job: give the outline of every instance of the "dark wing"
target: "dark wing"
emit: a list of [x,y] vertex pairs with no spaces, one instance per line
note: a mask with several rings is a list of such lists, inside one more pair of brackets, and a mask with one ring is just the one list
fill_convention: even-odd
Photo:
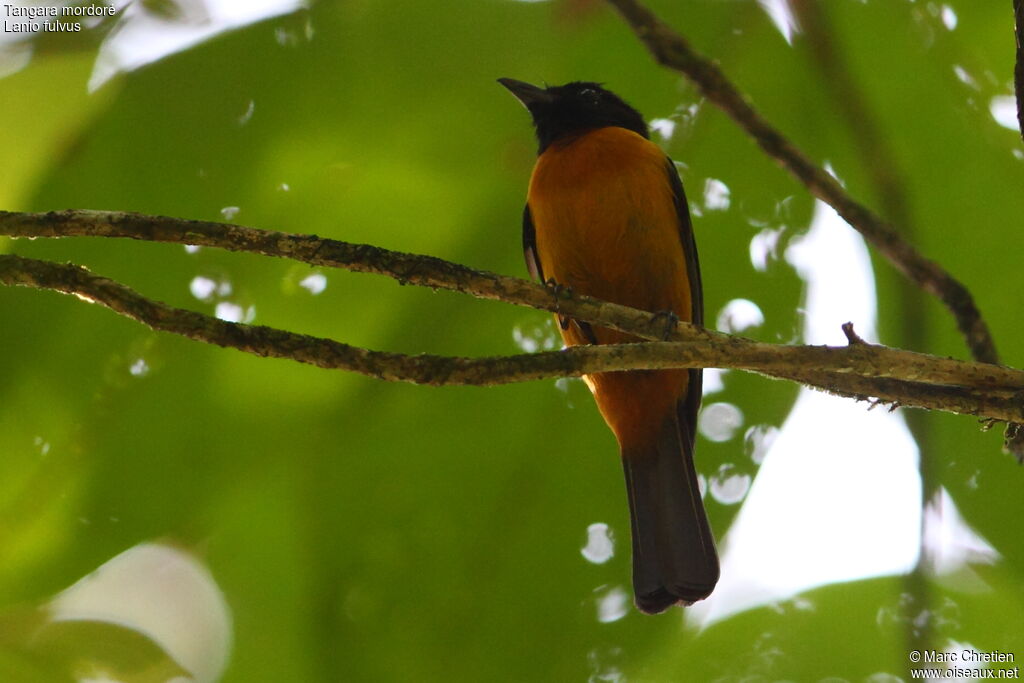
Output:
[[523,250],[527,268],[532,278],[543,284],[545,280],[536,247],[536,234],[529,206],[528,204],[524,207],[523,220],[523,229],[522,234]]
[[679,218],[679,233],[686,260],[692,303],[692,320],[695,324],[703,325],[703,298],[698,255],[695,243],[686,196],[674,163],[666,157],[666,169],[673,192],[673,197],[677,214]]
[[[704,317],[702,287],[697,249],[694,238],[686,196],[676,168],[671,159],[666,157],[666,170],[671,184],[676,211],[679,221],[679,233],[686,261],[692,304],[692,322],[702,326]],[[696,433],[696,422],[702,394],[702,369],[690,369],[689,374],[689,388],[686,399],[680,404],[679,418],[687,423],[691,445]]]
[[[523,222],[523,250],[527,268],[532,278],[543,284],[547,284],[536,246],[536,235],[531,213],[528,204],[524,207]],[[558,315],[559,325],[564,330],[568,328],[570,324],[575,323],[591,344],[598,344],[596,336],[589,323],[573,320],[565,316]]]

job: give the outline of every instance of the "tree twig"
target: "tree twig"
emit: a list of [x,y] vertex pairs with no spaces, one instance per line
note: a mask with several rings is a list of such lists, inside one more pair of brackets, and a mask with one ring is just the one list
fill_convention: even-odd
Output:
[[[126,286],[73,265],[62,265],[14,255],[0,255],[0,283],[56,290],[93,301],[156,329],[262,356],[286,358],[323,367],[347,370],[383,379],[434,385],[459,384],[488,385],[638,368],[728,367],[801,382],[841,395],[1004,420],[1019,420],[1024,413],[1018,394],[1024,389],[1024,372],[995,365],[970,363],[862,343],[841,347],[770,345],[679,323],[669,337],[688,341],[578,347],[556,352],[476,359],[424,355],[413,356],[363,349],[332,341],[266,327],[232,323],[146,299]],[[29,235],[34,220],[42,224],[37,232],[50,236],[66,234],[164,239],[240,249],[245,245],[261,253],[330,265],[316,252],[348,253],[347,262],[334,264],[353,270],[378,272],[419,284],[471,291],[484,290],[487,296],[520,305],[565,312],[587,321],[657,338],[664,332],[659,316],[578,296],[553,301],[553,292],[525,281],[480,272],[442,260],[302,236],[213,223],[203,224],[199,233],[194,222],[182,221],[174,232],[175,219],[134,215],[115,226],[97,219],[101,216],[125,216],[95,212],[60,212],[66,220],[57,221],[51,214],[0,214],[0,233]],[[458,272],[458,282],[444,280],[443,272]]]
[[865,340],[858,335],[854,329],[854,326],[852,322],[846,322],[841,327],[842,330],[847,339],[849,344],[853,345],[858,344],[866,344]]
[[[315,236],[277,232],[244,226],[123,212],[67,210],[47,213],[0,212],[0,235],[24,238],[111,237],[206,246],[301,261],[309,264],[384,275],[401,283],[465,292],[474,296],[562,314],[652,340],[713,342],[726,343],[740,338],[681,322],[666,334],[664,316],[546,287],[521,279],[477,270],[435,257],[393,251],[368,245],[348,243]],[[873,369],[862,371],[871,376],[989,388],[1016,388],[1021,382],[1024,372],[992,364],[964,362],[864,343],[873,355],[857,358],[846,352],[852,362],[873,364]],[[833,372],[851,373],[851,367],[830,367]],[[28,282],[12,282],[9,275],[7,284],[32,284]],[[47,282],[60,284],[54,275]],[[782,348],[762,343],[763,348]]]
[[[664,340],[664,317],[578,295],[568,297],[564,290],[556,290],[521,279],[478,270],[430,256],[415,255],[364,244],[356,244],[308,235],[284,233],[237,225],[116,211],[65,210],[45,213],[25,213],[0,211],[0,234],[18,238],[110,237],[211,247],[299,261],[312,265],[387,276],[400,283],[463,292],[479,298],[497,300],[568,315],[584,320],[599,320],[606,326],[652,340]],[[668,336],[668,340],[683,341],[705,338],[698,329],[680,326]]]
[[715,63],[694,50],[686,39],[661,21],[645,6],[637,0],[608,0],[616,8],[659,63],[684,74],[697,85],[701,93],[734,119],[758,144],[764,151],[786,169],[814,195],[831,206],[905,276],[942,301],[953,315],[973,357],[981,362],[998,363],[998,354],[989,330],[967,289],[938,264],[923,256],[885,222],[865,206],[852,198],[829,173],[815,164],[777,129],[767,122],[729,80]]

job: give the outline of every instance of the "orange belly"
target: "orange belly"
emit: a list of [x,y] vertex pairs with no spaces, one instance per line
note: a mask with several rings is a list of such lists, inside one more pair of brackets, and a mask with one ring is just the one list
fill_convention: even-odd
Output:
[[[551,145],[539,158],[532,175],[528,201],[535,229],[537,254],[546,276],[578,293],[653,312],[672,311],[683,320],[691,320],[692,310],[686,263],[679,234],[679,225],[665,155],[657,146],[629,130],[610,127],[596,130],[562,144]],[[603,416],[623,446],[640,446],[655,437],[664,419],[687,390],[687,370],[599,373],[587,378]],[[629,342],[638,339],[613,330],[593,328],[599,344]],[[566,345],[589,343],[575,324],[561,332]]]

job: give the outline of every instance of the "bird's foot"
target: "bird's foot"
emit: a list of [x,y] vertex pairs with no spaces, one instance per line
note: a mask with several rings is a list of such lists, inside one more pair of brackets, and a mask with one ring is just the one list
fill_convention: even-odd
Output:
[[666,341],[670,338],[680,319],[677,314],[669,310],[664,310],[656,313],[652,316],[649,322],[650,326],[654,328],[658,321],[664,319],[664,328],[662,331],[662,341]]

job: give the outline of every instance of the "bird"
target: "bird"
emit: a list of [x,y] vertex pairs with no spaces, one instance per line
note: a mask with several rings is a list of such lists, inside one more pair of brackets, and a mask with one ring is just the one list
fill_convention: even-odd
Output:
[[[498,79],[529,111],[539,145],[537,160],[531,174],[522,224],[522,242],[527,268],[534,279],[554,287],[698,324],[703,324],[703,294],[697,252],[686,198],[675,164],[649,137],[648,126],[640,113],[599,83],[580,81],[542,87],[509,78]],[[701,369],[675,369],[595,373],[584,377],[603,417],[618,441],[625,476],[631,523],[634,602],[642,613],[657,614],[675,605],[688,606],[711,595],[721,573],[714,538],[703,504],[693,457],[702,383]],[[566,346],[638,342],[641,338],[556,314],[560,332]]]

